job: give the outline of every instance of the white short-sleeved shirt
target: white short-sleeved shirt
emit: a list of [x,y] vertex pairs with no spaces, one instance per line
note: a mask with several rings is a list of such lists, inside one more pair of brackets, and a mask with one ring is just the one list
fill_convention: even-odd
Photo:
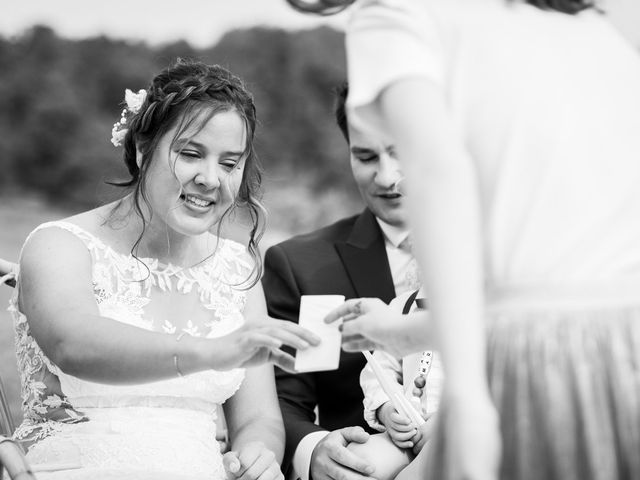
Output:
[[379,127],[372,104],[386,87],[405,78],[424,77],[441,87],[455,123],[476,166],[480,188],[486,271],[491,287],[527,283],[603,280],[640,273],[640,56],[597,11],[589,10],[574,16],[541,10],[518,1],[494,0],[362,0],[356,3],[347,33],[347,51],[350,87],[348,103],[350,121],[373,131]]

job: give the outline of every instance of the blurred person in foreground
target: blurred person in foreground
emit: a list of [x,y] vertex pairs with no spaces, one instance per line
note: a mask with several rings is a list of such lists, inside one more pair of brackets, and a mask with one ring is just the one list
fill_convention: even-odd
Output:
[[[119,201],[59,221],[42,224],[28,236],[21,254],[18,284],[9,306],[15,320],[18,367],[21,375],[24,419],[14,438],[29,444],[27,459],[42,470],[38,479],[217,479],[235,478],[268,480],[282,478],[279,466],[284,447],[284,434],[271,363],[292,369],[293,357],[279,349],[282,344],[301,349],[318,340],[297,325],[268,318],[259,278],[261,269],[257,247],[261,208],[258,199],[260,174],[252,145],[256,120],[253,99],[240,80],[221,67],[179,60],[157,75],[146,90],[126,93],[127,106],[112,131],[114,145],[124,144],[124,160],[132,179],[123,183],[131,191]],[[248,247],[218,235],[225,218],[240,206],[249,209],[254,222]],[[230,451],[223,456],[215,439],[217,405],[223,403],[230,436]]]
[[[265,273],[263,281],[269,315],[297,323],[301,295],[341,294],[347,298],[362,297],[376,297],[387,303],[398,294],[415,288],[417,268],[407,245],[408,234],[403,196],[397,188],[402,176],[392,145],[363,133],[351,125],[345,113],[347,85],[337,90],[336,121],[349,145],[352,174],[367,208],[363,212],[307,234],[296,236],[268,249],[265,258]],[[284,466],[291,478],[322,480],[330,478],[361,479],[375,474],[368,463],[347,450],[349,443],[366,443],[372,430],[365,422],[363,416],[363,394],[359,384],[359,376],[366,362],[361,353],[342,353],[338,370],[333,371],[292,374],[276,369],[276,382],[287,438]]]
[[430,317],[418,314],[390,321],[387,307],[374,300],[350,301],[331,318],[349,311],[361,316],[344,326],[345,342],[352,348],[382,347],[402,352],[426,348],[429,340],[437,341],[447,376],[436,436],[424,477],[442,480],[633,479],[640,477],[640,284],[640,57],[590,0],[325,0],[313,2],[288,0],[302,9],[328,10],[355,4],[347,31],[350,121],[370,134],[387,133],[396,146],[406,176],[409,216],[430,308]]

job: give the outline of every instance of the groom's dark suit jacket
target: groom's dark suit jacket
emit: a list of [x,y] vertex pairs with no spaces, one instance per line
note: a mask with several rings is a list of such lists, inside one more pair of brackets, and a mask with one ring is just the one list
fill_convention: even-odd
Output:
[[[362,297],[377,297],[388,303],[395,296],[395,292],[382,233],[374,215],[366,209],[362,214],[347,218],[314,232],[292,238],[272,247],[266,252],[263,282],[269,314],[273,317],[297,322],[301,295],[340,294],[347,298]],[[286,431],[286,448],[282,471],[287,471],[296,448],[302,438],[313,431],[330,430],[359,425],[371,432],[363,418],[363,395],[359,382],[359,375],[366,362],[362,354],[341,352],[339,370],[292,375],[276,368],[276,379],[279,399]],[[314,424],[316,405],[319,413],[319,426]]]

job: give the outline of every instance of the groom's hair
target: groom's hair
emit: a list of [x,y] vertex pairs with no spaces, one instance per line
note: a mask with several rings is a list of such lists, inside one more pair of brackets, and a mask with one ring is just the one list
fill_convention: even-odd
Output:
[[347,142],[349,142],[349,135],[348,130],[346,108],[345,106],[348,93],[348,83],[345,81],[334,89],[335,99],[334,111],[336,122]]

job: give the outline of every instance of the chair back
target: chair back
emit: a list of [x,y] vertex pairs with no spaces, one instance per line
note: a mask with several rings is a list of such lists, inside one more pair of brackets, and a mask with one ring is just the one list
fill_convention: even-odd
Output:
[[15,426],[11,412],[9,403],[5,394],[5,389],[0,376],[0,435],[10,438],[13,434],[15,430]]
[[[15,430],[15,427],[9,404],[5,392],[5,388],[0,375],[0,435],[10,438]],[[15,286],[15,281],[18,270],[18,265],[0,258],[0,285],[5,284],[9,286]]]

